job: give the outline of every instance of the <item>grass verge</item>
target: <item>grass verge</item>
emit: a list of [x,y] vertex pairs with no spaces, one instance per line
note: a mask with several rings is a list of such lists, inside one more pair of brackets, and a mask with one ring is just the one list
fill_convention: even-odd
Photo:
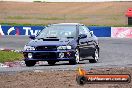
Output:
[[26,23],[22,24],[24,23],[18,24],[20,23],[10,23],[0,22],[0,25],[9,26],[45,26],[49,24],[34,24]]
[[8,51],[0,51],[0,61],[1,63],[13,61],[20,60],[22,60],[23,56],[21,53],[14,52]]
[[[9,26],[46,26],[50,24],[36,24],[24,23],[25,24],[21,23],[10,23],[0,22],[0,25]],[[92,25],[86,24],[84,25],[91,26],[105,26],[118,27],[132,27],[132,25],[127,25],[123,24],[117,25],[98,25],[94,24]]]

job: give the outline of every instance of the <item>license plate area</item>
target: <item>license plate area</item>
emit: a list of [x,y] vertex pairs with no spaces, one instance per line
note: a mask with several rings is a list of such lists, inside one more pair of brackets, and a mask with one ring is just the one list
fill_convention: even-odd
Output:
[[37,53],[34,53],[33,57],[36,59],[44,59],[57,58],[57,53],[53,52],[41,52]]

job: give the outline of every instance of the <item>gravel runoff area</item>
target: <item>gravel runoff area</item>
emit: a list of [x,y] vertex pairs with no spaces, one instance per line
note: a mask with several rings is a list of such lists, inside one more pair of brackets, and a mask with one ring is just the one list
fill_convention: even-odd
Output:
[[[74,66],[67,65],[63,64],[60,63],[59,65],[55,66],[48,66],[48,65],[32,67],[29,69],[31,69],[30,72],[28,67],[7,68],[9,69],[6,70],[16,70],[16,72],[6,72],[4,73],[0,72],[0,88],[67,88],[65,87],[74,88],[117,88],[132,88],[132,83],[126,84],[87,84],[83,86],[78,85],[76,82],[76,77],[77,71],[74,70],[80,65],[85,69],[89,69],[92,68],[94,69],[88,70],[89,74],[113,74],[130,74],[132,77],[132,71],[131,56],[132,56],[131,52],[132,48],[131,46],[132,42],[131,39],[112,39],[106,38],[104,39],[100,39],[100,43],[101,53],[100,57],[101,59],[99,63],[93,64],[89,64],[88,62],[84,62],[84,64],[79,64]],[[21,38],[16,39],[12,37],[8,38],[4,37],[0,39],[1,43],[1,46],[4,47],[11,47],[15,49],[21,49],[28,40],[28,38],[19,37]],[[17,42],[21,40],[22,39],[23,42]],[[14,44],[16,44],[19,43],[18,45],[14,46]],[[70,70],[64,70],[62,69],[67,69],[66,68]],[[98,66],[100,67],[96,68],[94,67]],[[34,70],[35,68],[40,70]],[[26,69],[26,71],[25,71],[21,69]],[[9,42],[13,42],[12,44]],[[8,41],[11,40],[13,41]],[[2,67],[1,70],[2,72]]]
[[[56,71],[46,70],[48,71],[40,70],[33,70],[35,71],[27,72],[10,73],[1,73],[0,76],[0,88],[132,88],[132,82],[123,84],[106,84],[102,83],[98,84],[86,84],[82,86],[78,85],[76,82],[76,77],[77,71]],[[132,68],[120,67],[122,68],[94,68],[90,70],[88,70],[88,74],[119,74],[130,74],[132,77]]]

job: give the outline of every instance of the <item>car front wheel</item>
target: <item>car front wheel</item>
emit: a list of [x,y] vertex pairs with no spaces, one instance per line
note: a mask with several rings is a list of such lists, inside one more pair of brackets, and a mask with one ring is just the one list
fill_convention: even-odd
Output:
[[74,65],[78,63],[79,63],[80,59],[80,57],[79,50],[77,48],[75,51],[75,58],[74,59],[69,61],[69,64]]
[[34,61],[25,61],[26,66],[29,67],[33,66],[37,63]]
[[99,59],[99,53],[98,49],[96,49],[92,57],[94,58],[92,59],[90,59],[89,62],[92,63],[97,63]]
[[55,65],[56,61],[47,61],[49,65]]

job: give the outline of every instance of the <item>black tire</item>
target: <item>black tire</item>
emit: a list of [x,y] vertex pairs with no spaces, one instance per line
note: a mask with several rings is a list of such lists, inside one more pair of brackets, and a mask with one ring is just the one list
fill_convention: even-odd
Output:
[[83,85],[86,84],[87,80],[87,78],[83,76],[78,76],[76,77],[76,81],[79,85]]
[[34,61],[25,61],[26,66],[29,67],[33,66],[37,63]]
[[55,65],[56,61],[47,61],[49,65]]
[[69,64],[74,65],[78,63],[79,63],[80,59],[79,51],[80,50],[76,49],[75,56],[74,55],[75,58],[69,61]]
[[77,65],[76,60],[70,60],[69,63],[71,65],[76,65],[76,63]]
[[99,58],[99,50],[97,48],[92,56],[93,58],[94,59],[90,59],[89,62],[92,63],[97,63]]

